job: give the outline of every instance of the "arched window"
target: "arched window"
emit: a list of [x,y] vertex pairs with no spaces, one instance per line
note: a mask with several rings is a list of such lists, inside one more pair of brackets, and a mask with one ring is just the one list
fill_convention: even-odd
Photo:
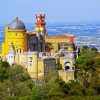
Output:
[[65,64],[65,71],[71,70],[70,69],[71,64],[68,60],[67,62],[65,62],[64,66]]
[[69,66],[65,66],[65,71],[69,70],[71,68]]

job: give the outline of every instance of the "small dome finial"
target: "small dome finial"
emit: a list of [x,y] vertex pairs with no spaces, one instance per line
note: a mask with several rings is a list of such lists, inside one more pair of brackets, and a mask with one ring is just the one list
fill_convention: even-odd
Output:
[[18,20],[18,16],[17,15],[16,20]]

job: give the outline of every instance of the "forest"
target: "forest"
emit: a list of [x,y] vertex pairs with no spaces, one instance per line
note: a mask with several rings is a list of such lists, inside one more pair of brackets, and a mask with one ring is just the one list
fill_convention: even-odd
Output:
[[42,85],[36,85],[30,77],[26,70],[21,66],[19,65],[14,65],[10,66],[6,61],[0,60],[0,100],[100,100],[100,54],[96,48],[90,48],[87,46],[83,46],[81,50],[80,48],[78,51],[78,57],[75,63],[76,68],[75,73],[75,80],[71,80],[67,83],[66,83],[59,78],[57,73],[53,73],[55,74],[54,78],[52,75],[48,75],[44,80],[46,81],[41,84]]

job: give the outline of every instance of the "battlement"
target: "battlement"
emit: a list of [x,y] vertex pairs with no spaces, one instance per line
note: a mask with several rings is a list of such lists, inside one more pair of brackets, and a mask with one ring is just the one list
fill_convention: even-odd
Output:
[[39,18],[45,18],[45,14],[36,14],[36,19]]
[[35,25],[36,23],[36,28],[41,28],[42,27],[44,31],[46,30],[45,25],[46,25],[45,18],[45,14],[36,14],[36,20]]

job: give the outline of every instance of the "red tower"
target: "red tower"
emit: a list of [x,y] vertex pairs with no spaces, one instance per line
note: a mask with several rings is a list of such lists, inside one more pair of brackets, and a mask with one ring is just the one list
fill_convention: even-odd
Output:
[[75,36],[74,35],[70,35],[69,37],[70,41],[70,43],[74,43],[74,38]]
[[45,25],[46,25],[45,18],[45,14],[36,14],[36,21],[35,25],[36,23],[36,28],[38,28],[43,27],[44,29],[45,30],[46,30]]

